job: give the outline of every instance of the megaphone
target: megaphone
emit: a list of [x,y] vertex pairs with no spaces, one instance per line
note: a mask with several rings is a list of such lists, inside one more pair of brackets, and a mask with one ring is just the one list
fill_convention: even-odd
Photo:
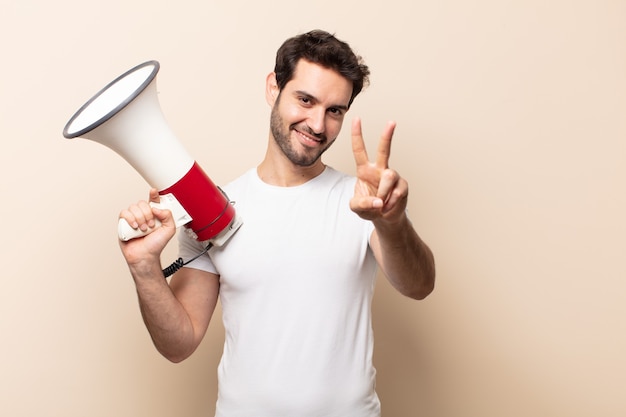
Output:
[[[160,67],[158,61],[147,61],[129,70],[107,85],[82,106],[68,121],[63,131],[64,137],[70,139],[79,137],[86,138],[106,146],[120,155],[153,187],[159,191],[160,202],[154,205],[171,210],[177,227],[185,226],[187,232],[200,242],[209,241],[212,246],[222,246],[238,229],[243,223],[228,198],[213,182],[186,150],[167,125],[158,101],[156,86],[156,76]],[[118,236],[125,241],[150,233],[131,228],[125,220],[119,219]]]

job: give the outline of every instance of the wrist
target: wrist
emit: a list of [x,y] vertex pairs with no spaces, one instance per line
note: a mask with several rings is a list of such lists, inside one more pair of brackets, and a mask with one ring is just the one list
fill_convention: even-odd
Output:
[[409,230],[412,226],[411,222],[404,210],[400,215],[394,218],[390,217],[381,217],[372,221],[377,231],[384,233],[396,233],[405,230]]
[[147,279],[156,276],[162,276],[162,272],[160,260],[158,257],[148,256],[150,257],[146,257],[134,259],[126,257],[126,261],[129,269],[132,275],[135,280]]

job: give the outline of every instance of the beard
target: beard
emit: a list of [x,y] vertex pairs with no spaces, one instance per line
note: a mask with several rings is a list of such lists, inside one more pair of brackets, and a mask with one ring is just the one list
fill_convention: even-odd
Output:
[[[320,159],[321,155],[330,147],[334,140],[329,141],[327,137],[323,134],[316,134],[307,126],[303,122],[298,128],[298,124],[293,124],[285,128],[284,121],[278,110],[280,99],[279,95],[271,111],[270,126],[271,133],[275,141],[286,157],[295,165],[303,167],[307,167],[311,166]],[[293,143],[291,139],[291,132],[297,128],[301,131],[306,133],[320,140],[321,147],[311,148],[305,147],[299,152],[295,147],[299,145]]]

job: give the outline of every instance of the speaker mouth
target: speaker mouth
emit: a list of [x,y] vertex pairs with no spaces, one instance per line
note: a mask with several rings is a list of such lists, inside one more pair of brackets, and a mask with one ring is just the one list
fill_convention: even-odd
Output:
[[160,67],[159,61],[151,60],[138,65],[134,67],[118,77],[103,88],[81,107],[69,120],[63,130],[63,136],[69,139],[79,137],[103,124],[117,114],[136,98],[155,79]]

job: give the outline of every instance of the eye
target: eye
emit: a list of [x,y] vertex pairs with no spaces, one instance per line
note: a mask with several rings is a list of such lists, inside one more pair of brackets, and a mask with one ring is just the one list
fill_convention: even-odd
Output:
[[328,112],[332,115],[336,117],[342,117],[344,113],[344,112],[342,109],[334,107],[332,107],[328,109]]

